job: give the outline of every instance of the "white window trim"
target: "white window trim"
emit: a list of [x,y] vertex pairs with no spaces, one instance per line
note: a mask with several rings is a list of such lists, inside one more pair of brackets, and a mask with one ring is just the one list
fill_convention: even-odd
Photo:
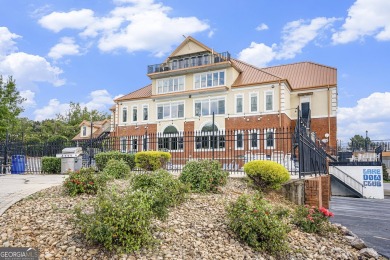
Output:
[[[129,147],[128,151],[134,153],[132,152],[137,152],[138,150],[139,144],[138,140],[138,136],[135,136],[131,138],[129,144],[128,143]],[[136,149],[133,149],[133,141],[136,140]]]
[[[159,144],[158,141],[159,138],[164,138],[169,137],[167,138],[174,137],[181,138],[183,139],[183,143],[182,144],[183,148],[181,149],[171,150],[173,149],[168,149],[169,152],[183,152],[185,148],[185,145],[183,131],[179,130],[179,127],[175,124],[170,124],[163,127],[162,131],[159,132],[157,136],[157,149]],[[169,134],[165,135],[164,134],[165,129],[170,126],[174,126],[178,132],[178,134],[174,136],[170,136]]]
[[[186,76],[184,75],[182,76],[172,77],[168,78],[164,78],[156,80],[156,90],[157,94],[161,94],[174,93],[181,92],[186,90]],[[160,93],[158,89],[159,82],[163,82],[165,81],[163,80],[168,80],[168,82],[171,78],[174,81],[177,77],[179,83],[179,78],[183,78],[183,90],[180,90],[178,84],[178,89],[176,92],[174,89],[174,85],[173,87],[173,91],[169,91],[164,92],[164,83],[162,85],[162,90]],[[169,90],[169,85],[168,88]]]
[[[236,130],[235,133],[235,141],[234,139],[235,146],[235,150],[244,150],[245,146],[245,131],[241,130]],[[242,147],[238,147],[237,144],[237,140],[238,142],[237,136],[238,134],[242,134]]]
[[[210,71],[199,73],[193,74],[193,90],[206,89],[217,87],[226,86],[226,69],[222,70],[218,70]],[[199,75],[206,74],[206,75],[209,73],[213,74],[214,73],[218,73],[218,85],[209,87],[207,87],[207,76],[206,77],[206,87],[201,88],[201,79],[199,83],[200,84],[199,88],[196,88],[195,81],[196,76]],[[224,85],[219,85],[219,72],[224,72]]]
[[[180,119],[184,119],[186,114],[185,101],[168,101],[170,102],[165,102],[157,103],[156,106],[156,120],[159,121],[175,120]],[[172,104],[183,104],[183,117],[180,117],[172,118],[171,114],[172,110],[171,108]],[[170,117],[168,118],[164,118],[164,114],[162,119],[160,119],[158,117],[158,107],[166,105],[167,104],[171,105],[170,106]]]
[[[149,121],[150,117],[149,104],[143,104],[142,107],[142,114],[141,112],[142,117],[142,121],[147,122],[145,121]],[[144,110],[145,106],[147,108],[148,118],[147,120],[144,120]]]
[[[264,92],[264,111],[269,112],[275,111],[274,110],[274,90],[267,90],[265,91]],[[272,108],[269,110],[267,110],[266,98],[269,93],[273,94],[272,95]]]
[[[259,150],[260,148],[260,134],[259,130],[252,130],[248,131],[248,144],[249,150]],[[256,133],[257,135],[257,147],[252,147],[252,133]]]
[[[215,121],[215,125],[217,126],[218,130],[215,131],[225,136],[225,147],[223,148],[213,148],[215,149],[209,148],[201,148],[197,149],[196,146],[196,139],[197,137],[212,136],[212,133],[210,132],[207,134],[201,134],[201,136],[194,136],[194,152],[200,152],[207,151],[205,152],[212,151],[225,151],[227,143],[226,138],[226,133],[225,129],[220,129],[217,124]],[[199,133],[203,131],[201,129],[208,123],[210,123],[210,121],[206,121],[208,122],[204,122],[200,128]],[[218,146],[219,144],[219,139],[218,141]],[[210,143],[210,140],[209,141]]]
[[[201,102],[207,100],[209,101],[209,113],[210,111],[210,107],[211,105],[210,100],[218,100],[218,101],[223,99],[225,103],[225,113],[223,114],[215,114],[216,116],[219,115],[226,115],[227,113],[226,100],[226,96],[215,96],[211,97],[195,99],[193,101],[193,117],[199,117],[199,116],[196,115],[196,109],[195,104],[200,101]],[[208,115],[202,115],[202,110],[201,113],[200,117],[204,117],[208,117],[212,116],[212,113]],[[201,129],[203,126],[200,128]]]
[[[120,152],[125,153],[127,153],[128,148],[127,137],[120,137]],[[123,149],[123,140],[125,140],[126,147],[125,148],[127,149]]]
[[306,96],[302,96],[300,97],[300,101],[299,105],[300,109],[302,109],[301,104],[304,103],[309,102],[310,106],[309,108],[311,109],[312,105],[311,100],[311,96],[307,95]]
[[[270,128],[268,129],[264,129],[264,148],[267,149],[275,149],[276,145],[275,130],[276,129],[272,129]],[[273,146],[267,146],[267,134],[268,132],[272,132],[273,134]]]
[[[249,95],[249,113],[258,113],[259,111],[259,93],[257,92],[250,92]],[[257,109],[256,111],[252,111],[251,109],[252,105],[251,107],[252,103],[252,96],[253,94],[256,95],[257,101]]]
[[[235,99],[234,98],[235,102],[234,109],[235,114],[243,114],[245,112],[244,103],[245,103],[244,100],[244,94],[236,94],[234,95]],[[237,99],[240,95],[242,99],[242,112],[237,112]]]
[[[129,111],[128,106],[122,106],[121,108],[121,112],[120,119],[122,124],[124,124],[128,123]],[[123,121],[123,112],[125,108],[127,112],[126,118],[126,121]]]
[[[139,115],[138,111],[138,105],[133,105],[131,111],[131,122],[137,122],[139,121],[138,118],[139,120],[138,113]],[[137,119],[138,120],[134,120],[134,109],[136,109],[137,111],[137,115],[136,113]]]

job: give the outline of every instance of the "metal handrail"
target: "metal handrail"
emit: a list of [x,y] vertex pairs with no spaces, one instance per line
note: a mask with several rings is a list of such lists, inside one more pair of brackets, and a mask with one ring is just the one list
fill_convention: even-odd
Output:
[[363,196],[365,186],[360,182],[343,171],[337,167],[333,165],[333,169],[337,170],[333,172],[331,171],[330,173],[341,181],[347,185],[352,189],[359,193],[359,194]]

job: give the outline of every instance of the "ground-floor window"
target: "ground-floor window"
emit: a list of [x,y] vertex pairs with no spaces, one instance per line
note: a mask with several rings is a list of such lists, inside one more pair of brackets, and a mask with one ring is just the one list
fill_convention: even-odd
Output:
[[224,149],[225,147],[225,136],[224,132],[220,131],[218,131],[218,129],[216,125],[214,125],[214,129],[212,123],[208,123],[202,128],[201,132],[197,133],[197,136],[195,137],[196,149]]
[[158,149],[161,150],[183,150],[184,147],[183,142],[183,137],[179,133],[175,126],[170,126],[166,127],[161,137],[158,138]]

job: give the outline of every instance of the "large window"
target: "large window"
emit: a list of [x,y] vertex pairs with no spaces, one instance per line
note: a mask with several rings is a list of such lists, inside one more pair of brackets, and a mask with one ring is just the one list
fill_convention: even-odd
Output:
[[195,101],[195,116],[199,116],[212,115],[214,111],[214,114],[225,114],[225,98],[221,97],[219,98],[215,98],[200,100]]
[[266,130],[265,131],[265,148],[271,149],[275,148],[275,134],[273,129],[268,129]]
[[184,118],[184,102],[177,102],[173,103],[157,104],[157,118],[158,120],[165,119]]
[[244,132],[242,131],[236,131],[235,134],[235,146],[236,150],[243,150],[244,148]]
[[216,125],[214,125],[214,128],[212,123],[208,123],[202,128],[201,132],[199,132],[195,138],[196,148],[197,149],[224,149],[225,147],[225,135],[222,131],[218,131],[218,129]]
[[138,141],[136,137],[132,139],[131,142],[131,152],[134,153],[138,151]]
[[142,117],[144,121],[147,121],[148,119],[148,105],[143,105],[143,116]]
[[120,140],[120,150],[122,153],[126,153],[127,151],[127,138],[125,137],[121,137]]
[[225,71],[215,71],[213,72],[208,72],[196,74],[194,76],[194,83],[195,89],[206,88],[212,87],[221,86],[225,85]]
[[257,131],[250,131],[249,134],[249,145],[250,149],[259,149],[259,142],[260,144],[259,136],[259,132]]
[[250,112],[258,112],[258,93],[251,93],[250,96]]
[[181,134],[179,134],[179,133],[175,126],[169,126],[167,127],[166,127],[161,137],[158,138],[158,146],[159,150],[170,150],[168,151],[177,150],[183,150],[183,138]]
[[136,122],[138,118],[138,110],[137,106],[133,106],[132,110],[133,114],[132,119],[133,122]]
[[273,91],[266,91],[265,94],[265,111],[272,111],[273,109]]
[[184,85],[185,77],[183,76],[179,76],[181,77],[176,77],[168,78],[157,80],[157,92],[158,94],[174,92],[183,91],[184,89]]
[[122,110],[122,122],[125,123],[127,122],[127,107],[123,107]]
[[235,98],[236,102],[235,106],[236,108],[236,113],[243,113],[243,96],[242,94],[238,94],[237,96],[236,94],[236,100]]

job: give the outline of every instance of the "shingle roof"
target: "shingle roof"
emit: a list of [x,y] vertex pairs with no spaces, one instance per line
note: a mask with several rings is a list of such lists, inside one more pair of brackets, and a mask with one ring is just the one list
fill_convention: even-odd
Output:
[[150,97],[152,94],[152,84],[149,84],[149,85],[123,96],[116,99],[114,100],[117,101],[121,101],[135,99]]
[[264,71],[278,76],[288,81],[292,89],[294,90],[317,87],[329,86],[333,86],[337,85],[337,69],[332,67],[327,66],[311,62],[298,62],[300,63],[289,64],[271,67],[261,69]]
[[231,59],[232,65],[242,72],[240,74],[235,81],[232,86],[236,86],[249,85],[259,83],[272,82],[281,80],[283,79],[263,70],[239,60],[233,59]]

